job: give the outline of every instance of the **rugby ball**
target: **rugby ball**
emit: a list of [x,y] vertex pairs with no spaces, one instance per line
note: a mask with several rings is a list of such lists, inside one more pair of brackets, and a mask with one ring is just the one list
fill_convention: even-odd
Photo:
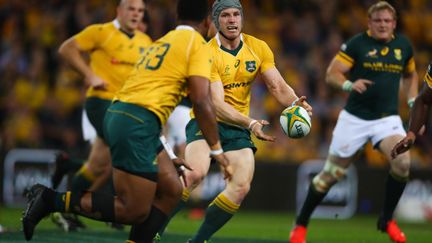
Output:
[[298,139],[296,138],[301,138],[309,134],[311,127],[311,119],[307,111],[303,107],[295,105],[296,106],[291,106],[285,109],[281,112],[280,119],[280,124],[284,132],[288,137]]

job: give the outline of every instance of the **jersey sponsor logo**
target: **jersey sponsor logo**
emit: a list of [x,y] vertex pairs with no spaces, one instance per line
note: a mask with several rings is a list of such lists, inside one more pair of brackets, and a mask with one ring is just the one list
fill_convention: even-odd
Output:
[[389,48],[388,47],[384,47],[380,52],[382,56],[386,56],[388,54],[389,50]]
[[144,53],[145,48],[143,47],[139,47],[139,53],[142,54]]
[[246,87],[252,84],[250,83],[252,82],[239,82],[235,83],[231,83],[224,86],[224,89],[229,89],[242,87]]
[[111,64],[116,65],[127,65],[134,66],[135,63],[126,61],[119,60],[113,57],[111,59]]
[[256,62],[254,61],[247,61],[245,62],[246,66],[246,69],[247,71],[252,73],[253,72],[256,70]]
[[402,54],[401,49],[394,49],[394,55],[396,59],[400,61],[402,58]]

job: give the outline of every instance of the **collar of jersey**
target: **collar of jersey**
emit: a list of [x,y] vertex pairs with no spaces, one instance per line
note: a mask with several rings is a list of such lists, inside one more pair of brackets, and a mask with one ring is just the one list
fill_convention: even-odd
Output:
[[134,33],[132,34],[128,33],[121,29],[121,26],[118,20],[119,19],[115,19],[114,21],[113,19],[113,24],[115,27],[117,29],[123,33],[130,39],[132,39],[133,38],[135,34]]
[[176,28],[176,30],[196,30],[194,28],[188,25],[178,25]]
[[[219,31],[218,33],[217,31],[215,38],[217,42],[219,47],[223,46],[222,45],[220,39]],[[243,36],[244,35],[240,34],[240,38],[243,43]]]

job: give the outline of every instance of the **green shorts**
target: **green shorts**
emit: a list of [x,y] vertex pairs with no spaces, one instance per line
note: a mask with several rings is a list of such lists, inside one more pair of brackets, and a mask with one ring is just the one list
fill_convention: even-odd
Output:
[[[244,128],[226,124],[221,122],[218,122],[219,135],[220,137],[222,147],[224,151],[230,151],[239,150],[245,148],[251,148],[255,154],[257,149],[251,139],[250,131]],[[193,119],[187,124],[186,128],[187,144],[197,140],[204,139],[204,138],[196,120],[197,119]]]
[[111,100],[102,99],[97,97],[90,97],[86,99],[85,104],[85,110],[90,122],[95,129],[98,137],[104,139],[103,128],[104,117],[106,112],[108,108],[111,104]]
[[112,159],[113,167],[131,174],[146,178],[153,181],[157,181],[158,166],[156,160],[157,155],[160,151],[161,145],[159,138],[161,131],[161,126],[159,118],[152,112],[142,107],[136,105],[117,101],[112,104],[108,109],[105,116],[104,125],[104,132],[106,140],[110,148]]

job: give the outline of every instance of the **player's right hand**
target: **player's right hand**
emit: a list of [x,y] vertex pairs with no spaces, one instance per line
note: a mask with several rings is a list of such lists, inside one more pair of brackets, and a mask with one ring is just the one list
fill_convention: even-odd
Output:
[[251,126],[251,132],[259,139],[264,141],[268,141],[273,142],[275,141],[275,138],[276,137],[265,134],[263,130],[262,130],[265,125],[269,125],[269,122],[265,120],[257,120],[257,122]]
[[404,138],[395,145],[391,152],[391,156],[393,160],[394,159],[400,154],[405,152],[409,150],[414,143],[416,138],[416,136],[413,132],[409,131],[406,136],[405,138]]
[[233,169],[229,162],[224,153],[217,155],[212,155],[212,159],[213,158],[218,162],[221,167],[222,171],[224,175],[224,179],[231,180],[233,172]]
[[374,84],[374,82],[370,80],[364,79],[359,79],[355,81],[352,86],[352,91],[353,91],[357,92],[361,94],[365,92],[367,90],[368,86]]
[[102,79],[101,78],[94,74],[90,74],[90,75],[86,77],[86,80],[88,84],[96,90],[106,90],[107,86],[107,83]]

